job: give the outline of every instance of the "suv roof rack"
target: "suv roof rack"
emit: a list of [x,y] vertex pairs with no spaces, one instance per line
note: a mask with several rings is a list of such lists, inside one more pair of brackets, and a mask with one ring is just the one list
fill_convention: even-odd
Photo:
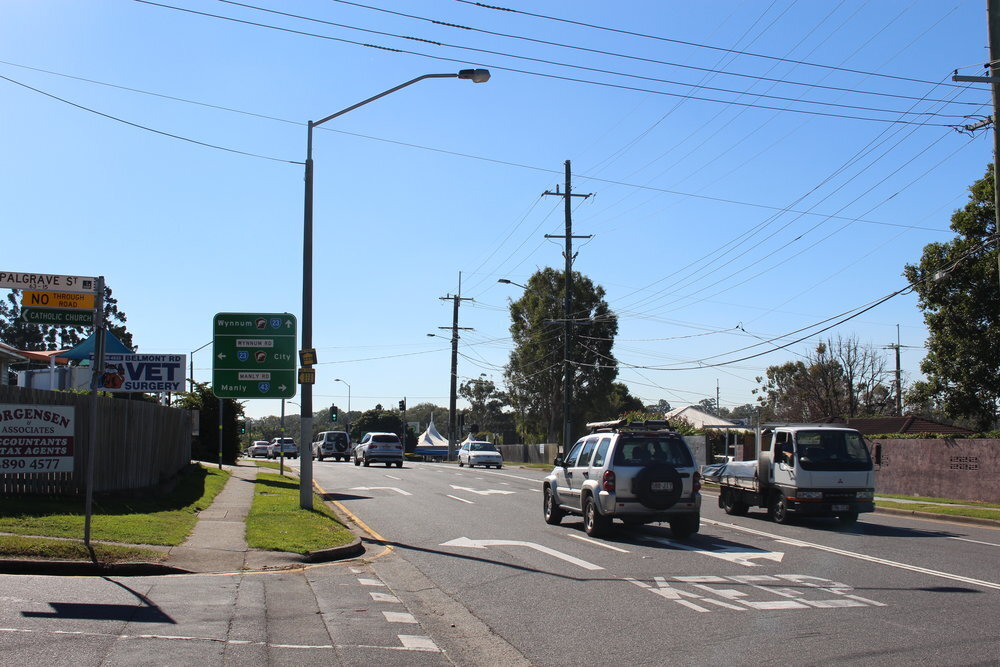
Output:
[[589,422],[586,425],[590,433],[601,432],[621,431],[626,430],[635,431],[646,430],[644,431],[663,430],[674,431],[667,420],[647,420],[629,421],[625,419],[618,420],[595,422]]

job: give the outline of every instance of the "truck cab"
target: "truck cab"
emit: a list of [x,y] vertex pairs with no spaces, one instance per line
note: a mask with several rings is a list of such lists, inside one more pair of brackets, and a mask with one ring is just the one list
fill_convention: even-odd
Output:
[[763,472],[767,470],[766,505],[772,518],[782,524],[790,514],[836,516],[846,523],[854,522],[860,513],[874,511],[874,464],[863,437],[854,429],[823,424],[775,425],[762,435],[758,463],[758,475],[763,479]]

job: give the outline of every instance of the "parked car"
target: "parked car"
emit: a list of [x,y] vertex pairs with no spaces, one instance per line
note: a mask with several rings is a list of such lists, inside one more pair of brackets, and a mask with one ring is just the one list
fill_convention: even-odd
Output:
[[494,466],[498,469],[502,468],[503,459],[501,453],[496,449],[492,443],[484,441],[465,441],[461,446],[458,452],[458,464],[460,468],[467,464],[471,469],[478,465],[486,467]]
[[275,437],[271,442],[268,448],[268,453],[267,458],[272,459],[282,456],[286,458],[298,458],[298,449],[297,445],[292,438],[284,437],[286,438]]
[[368,467],[371,462],[384,462],[389,468],[394,462],[397,467],[402,467],[403,459],[403,446],[397,434],[385,432],[370,432],[365,434],[360,442],[353,449],[353,461],[355,466],[363,464]]
[[263,457],[268,457],[269,442],[260,440],[262,441],[254,441],[251,446],[247,450],[247,456],[252,458]]
[[317,440],[312,443],[312,453],[314,459],[321,461],[326,457],[330,457],[337,461],[348,461],[351,455],[350,437],[345,431],[325,431],[318,433]]
[[676,538],[686,538],[700,529],[701,477],[690,449],[683,439],[662,420],[636,422],[618,421],[587,423],[591,433],[575,443],[567,454],[556,457],[555,467],[543,481],[543,508],[545,522],[555,525],[567,514],[582,515],[586,534],[600,537],[610,531],[614,517],[629,525],[666,521]]

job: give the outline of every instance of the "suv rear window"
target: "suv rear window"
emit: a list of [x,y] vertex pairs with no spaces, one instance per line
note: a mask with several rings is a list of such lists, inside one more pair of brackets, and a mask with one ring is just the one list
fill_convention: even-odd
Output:
[[398,436],[392,435],[375,435],[372,437],[372,441],[378,443],[389,443],[398,444],[400,441]]
[[688,447],[679,436],[656,435],[623,435],[619,441],[614,457],[614,466],[643,466],[655,463],[665,463],[680,467],[692,467],[693,463]]
[[325,440],[326,442],[335,443],[342,443],[346,442],[346,435],[342,433],[327,433]]

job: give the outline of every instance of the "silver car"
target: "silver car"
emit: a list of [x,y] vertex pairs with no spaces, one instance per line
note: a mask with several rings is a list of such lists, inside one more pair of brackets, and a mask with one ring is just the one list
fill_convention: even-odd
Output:
[[363,465],[367,467],[373,462],[384,462],[388,467],[394,464],[398,467],[402,467],[403,461],[403,446],[398,435],[386,432],[370,432],[365,434],[353,450],[353,461],[355,466]]
[[465,441],[461,446],[458,452],[458,464],[460,468],[467,464],[471,469],[478,465],[485,467],[494,466],[498,469],[502,468],[503,458],[492,443],[484,441]]
[[614,518],[620,518],[627,526],[662,521],[668,522],[675,537],[684,538],[700,530],[701,478],[688,445],[664,420],[629,422],[620,420],[587,424],[592,433],[575,443],[568,453],[557,457],[554,468],[543,481],[543,509],[546,523],[556,525],[567,514],[583,515],[585,532],[592,536],[601,536],[609,532]]
[[286,458],[298,458],[298,448],[293,438],[284,437],[286,438],[276,437],[271,442],[268,448],[267,458],[272,459],[281,457]]
[[317,440],[312,443],[312,454],[314,459],[321,461],[328,457],[337,461],[341,460],[348,461],[351,454],[350,436],[345,431],[325,431],[318,433]]

